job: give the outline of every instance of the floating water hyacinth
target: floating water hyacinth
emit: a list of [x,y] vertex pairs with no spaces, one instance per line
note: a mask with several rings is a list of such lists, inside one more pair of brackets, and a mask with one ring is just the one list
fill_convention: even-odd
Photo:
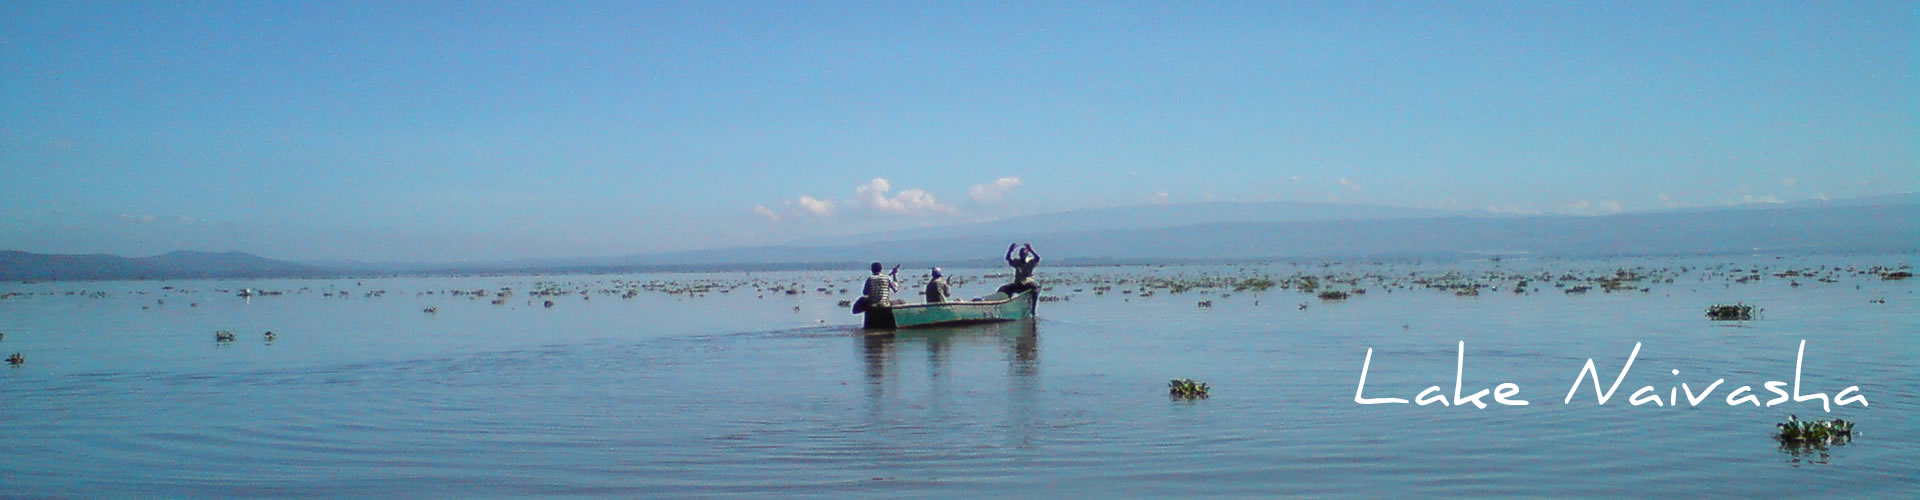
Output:
[[1179,399],[1204,399],[1209,397],[1209,387],[1207,384],[1195,381],[1191,379],[1175,379],[1170,381],[1169,385],[1170,389],[1170,396]]
[[1799,421],[1796,416],[1790,415],[1788,421],[1777,424],[1778,433],[1775,437],[1784,443],[1794,444],[1819,445],[1840,443],[1851,440],[1854,423],[1839,419],[1830,420]]
[[1726,321],[1737,320],[1741,321],[1753,319],[1753,313],[1757,310],[1753,306],[1740,303],[1734,304],[1718,304],[1707,307],[1706,316],[1712,320],[1719,321]]

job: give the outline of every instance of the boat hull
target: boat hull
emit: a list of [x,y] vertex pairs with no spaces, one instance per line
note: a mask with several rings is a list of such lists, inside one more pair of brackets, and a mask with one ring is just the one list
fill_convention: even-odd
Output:
[[942,325],[1020,320],[1034,317],[1038,296],[1038,291],[1026,291],[1009,298],[997,293],[980,299],[934,303],[899,304],[888,307],[869,307],[865,313],[864,326],[870,329],[890,329]]

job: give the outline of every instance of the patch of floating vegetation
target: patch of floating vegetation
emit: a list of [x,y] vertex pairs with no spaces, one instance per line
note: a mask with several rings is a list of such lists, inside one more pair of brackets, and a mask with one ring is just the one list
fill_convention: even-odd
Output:
[[[1207,301],[1215,308],[1230,307],[1237,300],[1256,307],[1263,300],[1302,304],[1285,296],[1299,294],[1301,299],[1350,300],[1366,291],[1383,294],[1423,291],[1494,300],[1485,296],[1522,297],[1555,288],[1567,294],[1657,292],[1659,288],[1719,286],[1765,286],[1816,288],[1829,283],[1910,280],[1912,265],[1897,262],[1877,265],[1820,265],[1755,262],[1658,265],[1589,266],[1573,260],[1556,268],[1553,260],[1503,259],[1490,268],[1468,263],[1450,267],[1443,262],[1358,260],[1354,261],[1272,261],[1218,266],[1177,264],[1112,266],[1096,265],[1050,267],[1041,278],[1044,302],[1065,302],[1104,296],[1138,304],[1173,295],[1198,295],[1173,302],[1184,305]],[[180,283],[155,282],[152,286],[107,292],[76,283],[71,289],[41,289],[0,292],[0,302],[60,295],[110,300],[141,296],[128,306],[157,312],[178,305],[182,300],[157,300],[153,295],[183,296],[191,308],[236,295],[249,301],[280,300],[280,295],[374,300],[396,296],[466,298],[474,303],[539,309],[551,301],[556,311],[570,302],[597,298],[632,299],[656,293],[678,300],[692,300],[722,294],[788,302],[767,307],[784,309],[798,302],[826,304],[849,302],[860,294],[866,274],[853,270],[821,270],[802,274],[712,273],[663,273],[640,276],[585,273],[573,275],[530,274],[483,286],[466,285],[461,289],[382,290],[370,283],[338,279],[313,286],[291,286],[278,289],[213,286],[196,290]],[[981,294],[1009,278],[1008,273],[979,270],[948,275],[953,286],[984,285]],[[427,314],[459,312],[459,301],[437,300],[410,306]],[[915,290],[925,283],[924,276],[902,277],[901,290]],[[506,277],[510,274],[483,274],[460,277]]]
[[8,364],[17,366],[24,364],[25,360],[23,354],[19,353],[14,353],[6,359]]
[[1733,304],[1717,304],[1707,307],[1705,316],[1715,321],[1741,321],[1752,320],[1754,313],[1760,310],[1753,306],[1740,303]]
[[1795,415],[1790,415],[1787,421],[1776,424],[1777,431],[1776,438],[1784,442],[1793,443],[1822,444],[1837,444],[1850,440],[1853,436],[1854,423],[1840,419],[1799,421]]
[[1268,277],[1260,276],[1242,281],[1234,285],[1234,291],[1239,292],[1259,292],[1268,290],[1276,286],[1276,283]]
[[1169,382],[1169,393],[1170,397],[1177,399],[1191,400],[1196,399],[1205,399],[1210,397],[1208,384],[1189,379],[1174,379]]

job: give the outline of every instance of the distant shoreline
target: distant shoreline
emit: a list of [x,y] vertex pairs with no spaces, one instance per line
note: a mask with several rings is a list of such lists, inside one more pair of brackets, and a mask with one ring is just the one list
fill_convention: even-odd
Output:
[[[8,276],[1,280],[23,284],[61,282],[270,279],[380,279],[384,278],[642,274],[692,274],[741,272],[856,271],[864,269],[870,261],[849,260],[834,262],[787,262],[647,265],[633,266],[569,266],[510,269],[479,267],[464,269],[456,267],[404,270],[372,270],[308,268],[298,272],[180,272],[168,274],[109,276],[51,277],[41,276],[20,277]],[[1889,251],[1810,250],[1777,252],[1721,252],[1569,255],[1551,255],[1476,253],[1440,253],[1400,255],[1237,258],[1068,258],[1046,262],[1046,267],[1064,269],[1130,266],[1262,265],[1277,263],[1381,262],[1392,263],[1466,262],[1479,260],[1538,261],[1585,261],[1615,259],[1649,259],[1734,256],[1784,257],[1855,256],[1902,256],[1920,258],[1920,249]],[[1002,265],[992,259],[954,262],[896,261],[906,268],[944,267],[950,269],[995,269]]]

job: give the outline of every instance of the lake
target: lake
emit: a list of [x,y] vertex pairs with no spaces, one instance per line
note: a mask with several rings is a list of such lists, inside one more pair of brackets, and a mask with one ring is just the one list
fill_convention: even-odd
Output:
[[[0,368],[0,496],[633,497],[1276,496],[1920,496],[1920,319],[1915,280],[1883,280],[1881,273],[1911,265],[1914,254],[1433,261],[1310,261],[1228,265],[1041,267],[1045,296],[1034,321],[873,334],[839,302],[856,296],[864,271],[767,272],[10,283],[0,285],[0,354],[22,353],[26,363]],[[1368,359],[1366,397],[1411,399],[1431,385],[1451,399],[1458,369],[1464,394],[1511,382],[1528,405],[1356,404],[1363,359]],[[1868,402],[1822,409],[1820,401],[1730,405],[1727,394],[1744,385],[1765,402],[1769,380],[1793,384],[1801,342],[1800,394],[1836,394],[1853,385]],[[1824,447],[1783,446],[1773,431],[1789,416],[1857,421],[1856,438]],[[992,293],[1005,269],[950,269],[959,298]],[[1638,356],[1610,399],[1601,405],[1590,380],[1563,402],[1590,358],[1605,389],[1639,343]],[[1761,308],[1751,321],[1711,321],[1706,306],[1739,302]],[[1167,381],[1182,377],[1209,383],[1209,399],[1170,398]],[[1318,290],[1365,291],[1334,301],[1300,289],[1310,277]],[[1725,380],[1697,406],[1675,387],[1696,391]],[[1629,398],[1644,385],[1662,402],[1633,405]]]

